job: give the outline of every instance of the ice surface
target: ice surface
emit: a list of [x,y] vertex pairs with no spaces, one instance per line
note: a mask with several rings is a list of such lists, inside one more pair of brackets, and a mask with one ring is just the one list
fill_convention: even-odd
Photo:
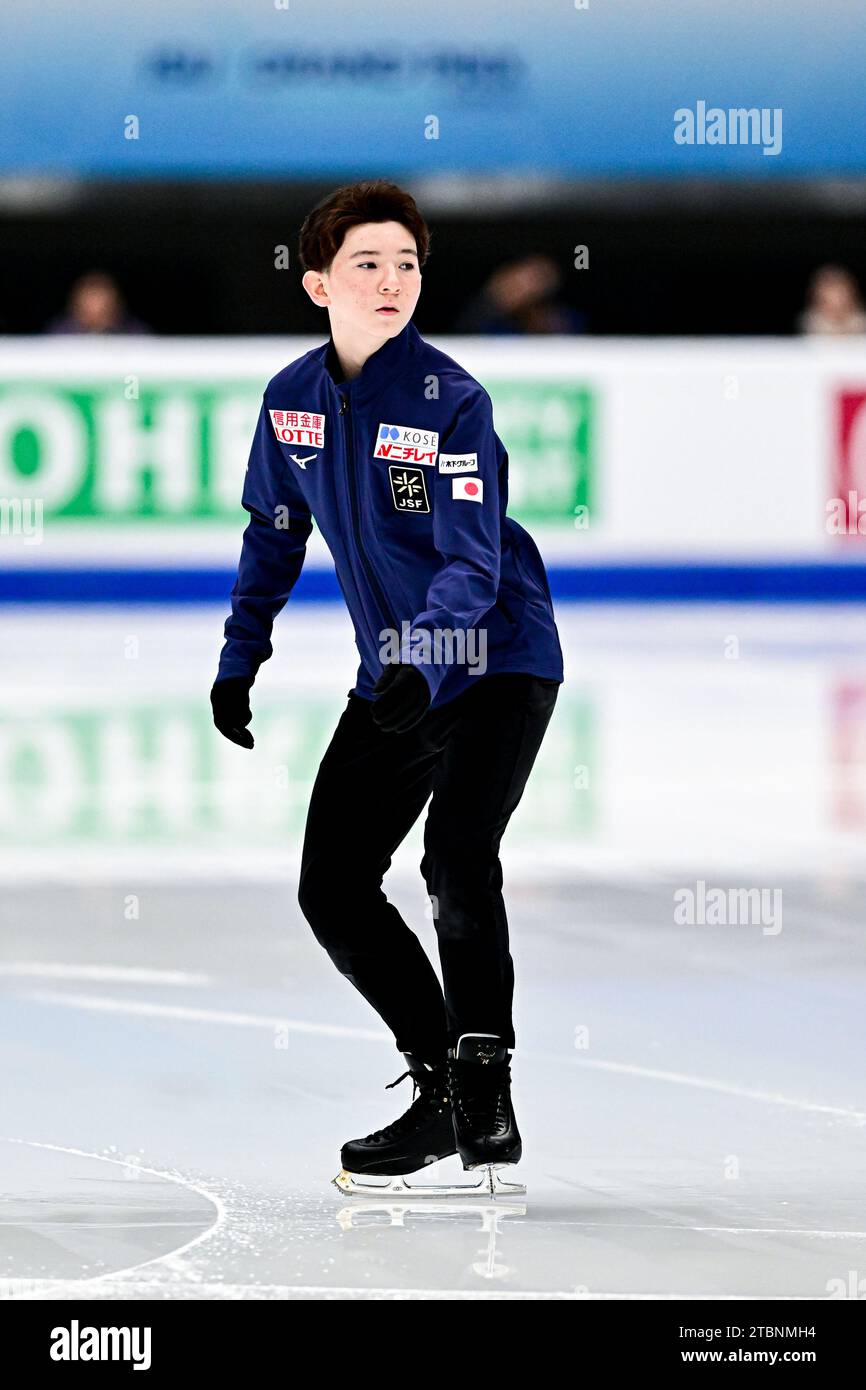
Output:
[[[410,1082],[385,1090],[405,1067],[383,1025],[318,947],[296,904],[298,858],[311,780],[354,679],[356,653],[344,613],[300,605],[279,617],[274,654],[253,690],[255,751],[233,748],[212,730],[208,697],[221,640],[223,609],[3,610],[0,621],[6,673],[0,698],[0,966],[4,1052],[0,1185],[0,1296],[284,1298],[825,1297],[866,1267],[863,894],[866,866],[866,616],[860,609],[564,609],[559,613],[568,676],[535,771],[502,845],[515,974],[514,1100],[524,1144],[522,1201],[368,1202],[334,1190],[341,1143],[394,1119],[411,1101]],[[435,936],[418,870],[423,816],[398,852],[385,886],[435,959]],[[676,904],[713,894],[728,920],[676,921]],[[456,1158],[439,1165],[437,1177],[463,1176]],[[733,921],[735,903],[748,901],[753,918]]]

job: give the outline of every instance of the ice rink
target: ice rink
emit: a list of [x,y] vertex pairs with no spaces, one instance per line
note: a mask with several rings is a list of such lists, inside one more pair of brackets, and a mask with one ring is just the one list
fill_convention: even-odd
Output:
[[[411,1081],[384,1089],[406,1068],[380,1021],[317,945],[296,903],[297,870],[306,806],[315,772],[354,679],[357,657],[344,611],[297,603],[277,619],[274,653],[253,690],[253,753],[226,743],[212,727],[208,698],[228,607],[0,610],[5,669],[0,708],[2,1082],[0,1296],[75,1298],[825,1298],[866,1288],[866,1125],[863,892],[866,873],[866,612],[859,607],[557,607],[567,675],[540,758],[502,846],[515,976],[514,1103],[524,1143],[523,1200],[373,1201],[345,1197],[332,1186],[342,1142],[393,1121],[412,1101]],[[423,816],[396,856],[385,887],[435,958],[435,936],[419,871]],[[456,1156],[428,1175],[463,1177]]]

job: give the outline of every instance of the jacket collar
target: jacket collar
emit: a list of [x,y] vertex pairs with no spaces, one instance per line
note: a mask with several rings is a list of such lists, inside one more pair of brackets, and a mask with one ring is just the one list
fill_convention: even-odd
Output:
[[416,360],[423,346],[423,338],[410,320],[399,334],[388,340],[366,360],[359,376],[349,381],[335,381],[335,375],[339,375],[339,366],[332,336],[317,352],[319,364],[331,389],[341,395],[348,395],[354,403],[360,405],[375,398]]

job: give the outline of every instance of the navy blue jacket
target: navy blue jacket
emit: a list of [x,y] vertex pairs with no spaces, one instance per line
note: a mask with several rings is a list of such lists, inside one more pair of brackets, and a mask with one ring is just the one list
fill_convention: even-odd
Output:
[[353,693],[368,700],[387,660],[412,660],[431,686],[431,708],[445,704],[485,673],[524,672],[562,682],[563,661],[544,564],[531,536],[506,514],[508,456],[494,429],[490,397],[477,381],[452,359],[423,340],[411,321],[367,360],[358,378],[343,382],[332,341],[305,354],[276,375],[265,390],[243,488],[242,505],[249,513],[217,677],[255,676],[261,663],[272,655],[271,628],[300,574],[314,518],[335,561],[337,576],[353,621],[361,661]]

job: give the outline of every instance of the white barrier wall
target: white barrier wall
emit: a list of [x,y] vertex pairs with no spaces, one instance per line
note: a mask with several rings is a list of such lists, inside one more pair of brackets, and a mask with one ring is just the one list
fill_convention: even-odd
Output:
[[[587,386],[593,395],[594,415],[590,453],[595,495],[588,528],[576,537],[582,554],[643,558],[782,557],[839,558],[840,537],[828,530],[828,502],[851,486],[866,500],[866,338],[845,343],[790,340],[693,340],[549,339],[532,346],[523,341],[495,346],[476,340],[459,343],[459,359],[483,381],[522,373],[524,379],[561,377]],[[843,438],[843,414],[851,415]]]
[[[574,565],[597,560],[784,559],[807,560],[860,558],[864,538],[856,534],[858,498],[866,496],[866,341],[436,338],[435,342],[476,376],[493,396],[496,427],[510,454],[511,512],[532,530],[549,562]],[[235,564],[246,518],[238,503],[262,387],[282,366],[317,344],[311,339],[115,339],[103,340],[0,339],[0,491],[2,558],[5,566]],[[317,534],[307,563],[328,562]],[[25,525],[38,506],[44,519],[40,535]],[[827,510],[838,496],[834,525]]]

